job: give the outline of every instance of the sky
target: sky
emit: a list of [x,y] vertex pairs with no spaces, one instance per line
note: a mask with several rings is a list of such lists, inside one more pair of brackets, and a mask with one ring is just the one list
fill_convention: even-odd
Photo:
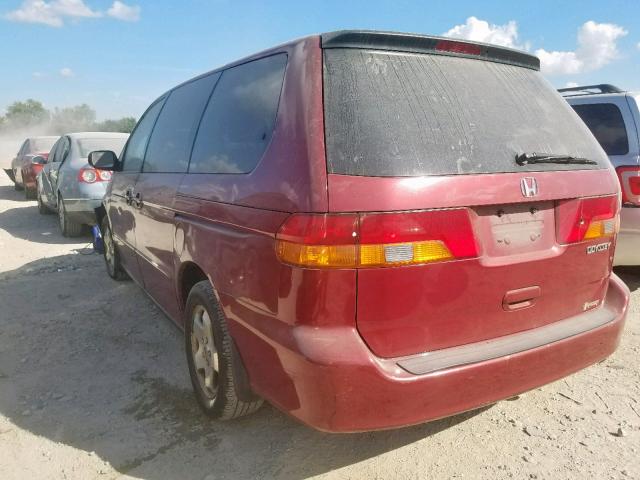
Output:
[[311,34],[342,29],[369,29],[443,35],[493,43],[526,50],[541,58],[543,75],[556,87],[578,84],[611,83],[627,90],[640,90],[640,0],[560,0],[512,1],[483,0],[446,2],[438,1],[318,0],[311,2],[288,0],[251,1],[233,0],[0,0],[0,114],[14,101],[32,98],[42,101],[47,108],[63,107],[87,103],[96,110],[98,119],[139,116],[155,98],[170,88],[196,75],[247,55],[292,39]]

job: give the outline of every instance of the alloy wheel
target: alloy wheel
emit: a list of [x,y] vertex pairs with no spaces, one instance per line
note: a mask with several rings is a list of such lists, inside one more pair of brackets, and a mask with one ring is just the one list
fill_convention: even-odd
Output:
[[219,367],[219,359],[218,352],[215,346],[211,319],[206,309],[202,305],[197,305],[193,310],[192,318],[191,341],[191,348],[194,367],[201,389],[211,403],[215,400],[218,389]]

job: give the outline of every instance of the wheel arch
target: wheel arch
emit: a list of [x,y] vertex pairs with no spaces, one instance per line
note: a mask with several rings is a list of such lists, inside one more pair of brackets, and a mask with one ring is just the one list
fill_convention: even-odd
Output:
[[181,310],[184,311],[189,293],[196,283],[206,280],[210,282],[215,293],[215,288],[209,278],[201,267],[193,261],[186,261],[181,264],[178,271],[177,282],[177,289],[179,305]]

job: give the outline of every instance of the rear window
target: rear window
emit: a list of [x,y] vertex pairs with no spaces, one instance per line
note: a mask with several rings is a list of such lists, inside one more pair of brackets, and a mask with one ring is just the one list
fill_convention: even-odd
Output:
[[[585,126],[567,104],[536,70],[499,63],[441,55],[411,54],[353,49],[326,49],[324,53],[324,94],[327,159],[329,173],[368,176],[414,176],[606,168],[608,160]],[[515,157],[523,153],[544,153],[570,155],[595,160],[597,165],[538,164],[521,166],[516,164]]]
[[591,104],[573,105],[573,108],[582,119],[608,155],[626,155],[629,151],[629,144],[625,126],[621,111],[616,105],[609,103],[602,103],[600,104]]
[[50,138],[39,138],[31,139],[30,144],[30,153],[49,152],[56,141],[57,141],[58,137],[52,137]]
[[119,156],[128,137],[124,137],[122,138],[88,138],[80,139],[77,141],[80,157],[87,158],[90,152],[98,150],[109,150],[114,152]]

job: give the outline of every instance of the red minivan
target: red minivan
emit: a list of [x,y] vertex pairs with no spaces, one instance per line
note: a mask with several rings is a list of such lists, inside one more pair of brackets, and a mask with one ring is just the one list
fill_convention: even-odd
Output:
[[184,332],[190,376],[200,405],[212,418],[229,419],[255,411],[264,399],[307,424],[323,431],[344,432],[390,428],[436,419],[508,398],[571,374],[610,355],[620,342],[630,292],[611,269],[620,212],[619,183],[606,155],[580,119],[539,72],[539,59],[522,52],[484,44],[418,35],[357,31],[343,31],[300,39],[244,59],[190,80],[163,95],[143,114],[119,159],[113,152],[91,152],[92,165],[116,172],[99,214],[109,275],[119,280],[131,276]]

